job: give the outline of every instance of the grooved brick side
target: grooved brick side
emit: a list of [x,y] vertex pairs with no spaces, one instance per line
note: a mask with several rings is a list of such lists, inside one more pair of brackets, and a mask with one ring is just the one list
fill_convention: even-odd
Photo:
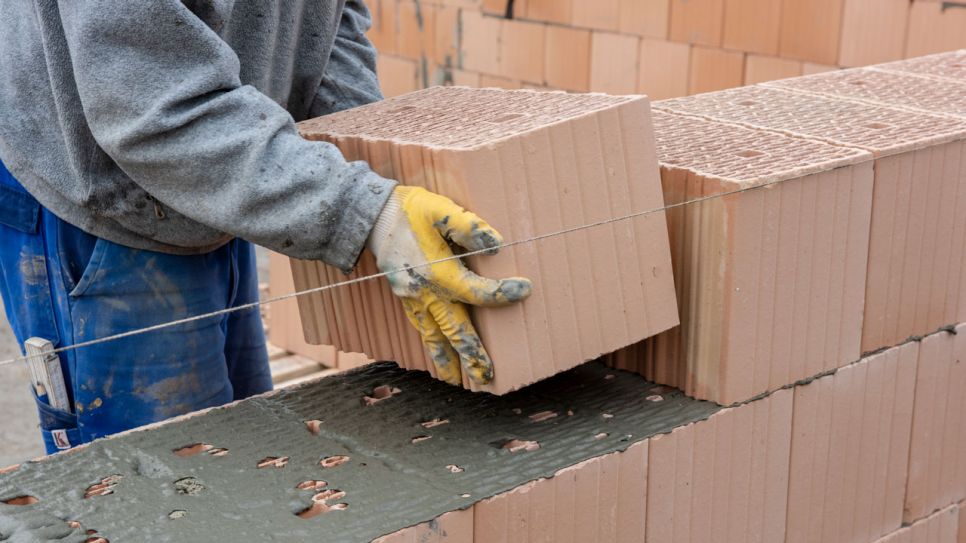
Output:
[[787,543],[829,543],[871,541],[898,529],[902,522],[902,507],[907,471],[918,348],[918,344],[912,342],[869,357],[834,374],[795,388],[788,503]]
[[916,383],[908,482],[905,499],[904,521],[908,523],[924,517],[941,508],[966,499],[966,324],[955,328],[956,335],[943,331],[924,338],[921,343]]
[[957,538],[957,531],[962,535],[963,529],[962,519],[957,517],[959,513],[957,506],[953,506],[937,512],[878,540],[874,543],[956,543],[963,540]]

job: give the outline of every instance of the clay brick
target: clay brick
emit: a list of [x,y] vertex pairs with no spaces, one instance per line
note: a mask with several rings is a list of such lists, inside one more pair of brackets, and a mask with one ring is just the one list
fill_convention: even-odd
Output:
[[572,3],[571,22],[573,26],[598,30],[618,31],[620,22],[620,6],[621,0],[570,0]]
[[521,81],[511,79],[502,77],[488,75],[486,74],[481,74],[479,84],[480,88],[496,88],[508,90],[520,89],[523,86]]
[[425,58],[435,59],[436,33],[436,6],[419,0],[398,2],[398,30],[396,34],[396,54],[416,61]]
[[835,64],[838,59],[844,0],[782,0],[782,11],[781,36],[779,51],[779,56],[788,58],[825,64]]
[[463,510],[459,510],[446,513],[431,522],[417,525],[376,539],[371,543],[474,543],[473,508]]
[[779,47],[781,23],[781,2],[774,0],[726,0],[724,11],[723,46],[727,49],[737,50],[757,53],[765,55],[777,55]]
[[[511,241],[663,206],[651,133],[648,102],[645,98],[437,87],[396,100],[389,100],[301,124],[304,136],[334,142],[350,159],[364,159],[382,175],[439,192],[483,216]],[[482,275],[495,277],[526,276],[534,280],[534,293],[525,303],[503,308],[473,308],[472,317],[496,366],[494,383],[471,388],[502,394],[674,326],[677,320],[664,213],[652,213],[638,219],[510,247],[496,256],[468,258],[468,265]],[[344,287],[329,297],[312,298],[308,303],[321,304],[328,300],[336,314],[326,321],[339,349],[364,352],[377,359],[395,359],[404,367],[434,371],[384,280],[368,300],[361,286]],[[318,264],[314,281],[330,284],[338,272]],[[375,272],[371,257],[364,257],[355,276]],[[648,280],[643,282],[640,270],[649,270]],[[592,278],[607,276],[610,280],[598,282]]]
[[501,75],[512,79],[541,84],[544,80],[545,41],[545,24],[508,20],[503,23],[502,38],[500,42],[501,53],[500,58]]
[[581,92],[588,92],[590,84],[590,70],[591,32],[587,30],[575,29],[552,25],[547,27],[546,34],[545,67],[546,81],[549,86],[570,91]]
[[648,460],[648,441],[633,444],[624,452],[604,455],[561,470],[551,478],[540,479],[475,504],[473,508],[475,543],[526,543],[546,541],[599,543],[610,542],[634,543],[641,541],[644,532]]
[[722,40],[722,31],[724,12],[724,0],[671,0],[669,38],[674,41],[720,47]]
[[459,9],[449,6],[441,6],[436,10],[435,21],[435,43],[433,49],[436,63],[446,67],[458,66],[460,49],[459,38]]
[[945,80],[949,80],[966,83],[966,50],[961,50],[920,57],[876,66],[875,69],[907,73]]
[[638,87],[638,92],[645,94],[655,100],[684,96],[688,94],[688,83],[690,71],[690,45],[659,40],[652,40],[645,38],[641,42]]
[[698,543],[712,541],[741,543],[781,541],[785,533],[785,507],[788,490],[789,454],[791,443],[792,392],[786,390],[747,405],[722,411],[704,421],[677,428],[671,433],[649,439],[646,535],[643,541],[657,543],[669,541]]
[[959,49],[966,48],[966,9],[954,5],[944,8],[945,3],[939,2],[913,2],[910,7],[908,34],[906,42],[905,54],[906,58]]
[[418,69],[419,65],[416,61],[380,54],[377,59],[377,71],[382,92],[385,97],[391,97],[411,92],[420,89]]
[[[966,354],[966,337],[940,331],[923,339],[920,348],[918,372],[916,377],[915,400],[913,415],[912,440],[909,456],[909,476],[905,499],[903,522],[909,523],[924,517],[936,510],[966,499],[966,393]],[[966,334],[966,325],[959,325],[954,331]]]
[[840,68],[837,66],[825,65],[807,62],[804,62],[802,66],[802,75],[809,75],[828,72],[837,70]]
[[591,91],[615,94],[632,94],[636,91],[638,69],[639,37],[629,36],[600,32],[594,32],[592,36],[590,84]]
[[499,45],[502,29],[502,20],[498,18],[485,16],[471,11],[463,10],[461,14],[462,39],[461,61],[460,68],[472,71],[493,75],[499,74]]
[[837,373],[795,388],[786,539],[787,543],[810,542],[831,543],[874,540],[899,528],[902,521],[902,504],[907,470],[918,345],[913,342],[883,352],[841,369]]
[[[966,320],[961,261],[964,249],[957,235],[962,231],[966,236],[966,195],[957,188],[965,177],[962,158],[966,128],[961,120],[913,111],[888,108],[869,103],[820,96],[786,89],[809,89],[816,80],[839,77],[837,73],[820,75],[662,102],[655,107],[809,137],[869,151],[876,155],[875,180],[863,327],[862,353],[897,344],[912,335],[928,334],[944,324]],[[909,89],[893,89],[911,95],[917,91]],[[952,238],[940,232],[953,232]]]
[[373,0],[368,3],[372,20],[372,25],[367,35],[375,48],[381,53],[394,53],[396,46],[397,18],[397,2],[394,0]]
[[[297,299],[289,299],[273,303],[269,306],[269,328],[268,339],[271,344],[290,352],[331,367],[336,367],[336,350],[330,345],[312,345],[305,341]],[[288,257],[274,252],[269,252],[269,297],[273,298],[295,292],[291,265]]]
[[484,14],[500,17],[504,17],[506,14],[507,4],[507,0],[482,0],[480,9]]
[[845,0],[842,24],[841,43],[838,64],[844,66],[861,66],[895,60],[903,58],[910,3],[906,0]]
[[460,86],[479,87],[481,86],[480,81],[481,79],[480,74],[463,70],[453,70],[452,74],[453,80],[453,85]]
[[555,23],[561,25],[571,25],[572,4],[573,0],[528,0],[527,5],[526,18],[538,21]]
[[966,503],[962,503],[959,507],[958,534],[958,538],[955,543],[966,543]]
[[725,51],[720,49],[697,46],[693,46],[690,63],[689,93],[694,94],[741,86],[744,80],[743,72],[744,66],[744,55],[741,53]]
[[670,0],[620,0],[620,17],[619,32],[627,34],[634,34],[645,37],[656,38],[663,40],[667,38],[669,28]]
[[876,543],[957,543],[957,530],[961,535],[963,531],[962,519],[957,519],[958,509],[954,506],[937,512],[909,526],[904,527],[876,541]]
[[744,75],[745,79],[745,85],[749,85],[774,80],[800,76],[802,72],[802,63],[798,61],[783,59],[775,57],[766,57],[752,54],[748,54],[746,59],[746,63]]
[[696,118],[665,113],[660,109],[665,102],[656,102],[654,117],[665,202],[671,205],[769,183],[770,187],[672,208],[667,213],[681,325],[612,358],[615,366],[643,373],[648,379],[683,389],[688,395],[725,404],[741,401],[859,359],[872,192],[872,158],[869,153]]

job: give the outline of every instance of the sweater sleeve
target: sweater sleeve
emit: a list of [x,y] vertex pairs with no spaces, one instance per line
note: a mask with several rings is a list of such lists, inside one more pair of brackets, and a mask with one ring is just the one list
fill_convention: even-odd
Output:
[[369,11],[362,0],[347,0],[329,60],[321,84],[310,111],[310,117],[316,117],[378,101],[383,98],[376,73],[376,50],[365,35],[371,26],[371,19]]
[[194,220],[293,257],[322,260],[345,271],[352,268],[381,209],[392,192],[394,182],[374,174],[364,162],[348,162],[333,145],[301,139],[290,113],[253,87],[241,84],[239,60],[229,45],[178,0],[131,2],[127,0],[60,0],[59,9],[85,117],[99,146],[138,184],[161,203]]

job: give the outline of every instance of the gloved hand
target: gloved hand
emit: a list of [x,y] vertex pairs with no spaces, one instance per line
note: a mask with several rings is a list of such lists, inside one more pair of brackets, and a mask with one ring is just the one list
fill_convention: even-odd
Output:
[[527,278],[509,278],[498,281],[481,277],[469,270],[457,259],[425,265],[453,255],[447,239],[471,251],[490,249],[495,253],[502,240],[499,233],[479,217],[465,210],[447,198],[418,187],[397,186],[377,220],[366,246],[375,254],[378,267],[383,272],[418,266],[414,269],[392,273],[387,276],[394,294],[401,298],[405,312],[420,334],[440,378],[451,384],[460,384],[462,380],[461,368],[474,383],[487,384],[493,379],[493,366],[471,321],[465,303],[480,306],[501,306],[521,301],[531,294],[532,284]]

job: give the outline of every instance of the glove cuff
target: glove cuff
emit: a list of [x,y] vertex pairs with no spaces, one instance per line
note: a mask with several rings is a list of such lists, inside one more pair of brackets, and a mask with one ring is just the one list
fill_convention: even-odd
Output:
[[396,226],[402,209],[401,200],[398,194],[394,191],[387,201],[377,218],[371,231],[366,243],[366,247],[375,255],[379,255],[389,236]]

